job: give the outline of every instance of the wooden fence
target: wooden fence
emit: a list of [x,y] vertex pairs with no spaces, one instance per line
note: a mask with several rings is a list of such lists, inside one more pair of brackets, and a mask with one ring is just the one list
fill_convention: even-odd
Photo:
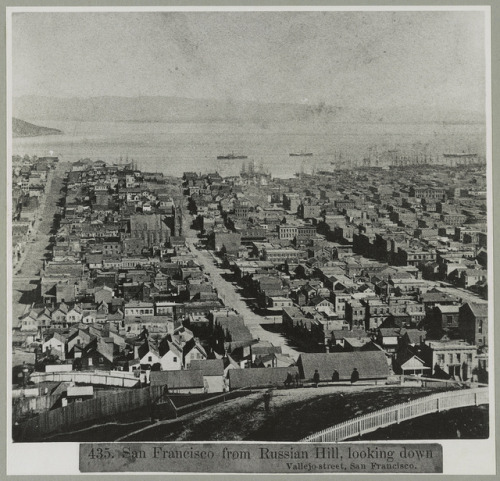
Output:
[[14,441],[34,441],[42,439],[49,434],[54,433],[68,431],[79,425],[96,421],[100,421],[118,414],[144,407],[146,416],[166,418],[173,418],[244,395],[249,391],[245,389],[224,393],[177,407],[175,403],[176,396],[168,393],[164,386],[152,386],[140,389],[133,389],[107,394],[103,393],[98,397],[85,401],[72,403],[62,407],[43,412],[13,426],[13,435]]
[[73,427],[83,423],[98,420],[143,407],[149,408],[162,394],[156,387],[148,387],[147,388],[127,390],[105,396],[100,396],[90,400],[72,403],[66,406],[43,412],[23,422],[13,426],[13,436],[15,441],[33,441],[41,438],[50,433],[68,430]]
[[59,395],[48,395],[44,396],[37,396],[21,398],[14,398],[12,402],[12,419],[17,420],[29,413],[48,411],[57,403],[60,398]]
[[489,403],[489,393],[488,388],[477,388],[475,389],[466,389],[435,394],[392,406],[364,415],[351,419],[313,434],[303,439],[302,442],[336,442],[352,438],[387,426],[432,413],[452,409]]

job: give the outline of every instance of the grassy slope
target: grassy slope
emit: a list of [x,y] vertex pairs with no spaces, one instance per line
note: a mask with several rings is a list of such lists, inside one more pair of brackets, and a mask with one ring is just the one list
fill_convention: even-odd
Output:
[[395,404],[438,392],[436,388],[353,387],[337,388],[326,387],[317,389],[311,388],[274,391],[270,412],[265,411],[262,391],[243,398],[227,402],[197,416],[165,426],[156,426],[129,440],[168,441],[234,441],[238,440],[257,441],[297,441],[315,432],[353,417],[364,414]]

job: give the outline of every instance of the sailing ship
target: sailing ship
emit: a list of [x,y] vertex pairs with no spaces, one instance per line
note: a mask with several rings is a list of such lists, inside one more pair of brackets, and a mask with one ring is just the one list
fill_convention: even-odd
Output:
[[241,159],[245,159],[249,158],[245,155],[235,155],[234,152],[226,155],[219,155],[218,154],[217,159],[231,160]]
[[292,157],[308,157],[313,156],[313,154],[312,152],[300,151],[302,152],[294,153],[290,153],[289,156]]

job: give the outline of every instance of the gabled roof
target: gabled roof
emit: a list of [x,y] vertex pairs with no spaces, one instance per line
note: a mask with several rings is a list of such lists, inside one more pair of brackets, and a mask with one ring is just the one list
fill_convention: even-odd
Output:
[[471,302],[467,304],[475,317],[487,317],[488,315],[488,304],[486,303],[473,303]]
[[275,353],[282,353],[282,347],[273,345],[269,342],[261,341],[251,346],[251,351],[253,355],[258,356]]
[[66,336],[56,331],[57,332],[53,332],[52,336],[44,342],[47,342],[52,339],[52,338],[57,340],[64,344],[66,341]]
[[166,354],[171,351],[177,355],[177,356],[182,357],[182,347],[172,340],[170,336],[165,336],[160,343],[159,348],[159,353],[160,357],[162,357]]
[[203,375],[201,370],[176,370],[174,371],[152,371],[150,374],[150,380],[151,386],[165,386],[170,389],[179,389],[200,388],[204,387],[204,382]]
[[364,330],[331,330],[332,334],[335,338],[337,340],[345,339],[358,338],[368,338],[368,333]]
[[282,386],[287,377],[288,373],[291,373],[293,377],[298,371],[297,367],[273,367],[269,368],[262,368],[240,369],[229,370],[229,380],[231,389],[250,387]]
[[224,369],[228,368],[230,366],[236,369],[241,369],[241,368],[237,361],[235,361],[229,354],[222,358],[224,363]]
[[301,368],[301,373],[305,379],[312,379],[315,370],[319,370],[320,379],[331,379],[332,372],[336,369],[339,373],[341,381],[349,379],[354,368],[358,370],[360,379],[386,378],[390,373],[385,353],[381,351],[356,351],[354,352],[324,353],[304,353],[300,355],[298,363]]
[[326,301],[330,304],[332,304],[332,302],[327,299],[323,297],[318,295],[318,296],[313,297],[310,302],[312,303],[310,304],[316,305],[320,304],[322,302]]
[[224,372],[224,363],[222,359],[208,359],[206,360],[195,360],[191,361],[189,369],[192,370],[200,370],[204,376],[223,376]]
[[186,355],[194,349],[196,349],[202,354],[206,357],[207,356],[206,352],[199,342],[194,338],[192,338],[188,341],[187,341],[183,347],[183,351],[184,355]]
[[157,347],[148,339],[146,339],[141,345],[138,349],[138,354],[141,359],[147,354],[150,352],[159,356],[159,353]]
[[406,336],[404,335],[408,336],[409,342],[412,344],[419,344],[421,340],[425,340],[426,336],[426,332],[422,330],[416,329],[401,329],[400,333],[401,337]]

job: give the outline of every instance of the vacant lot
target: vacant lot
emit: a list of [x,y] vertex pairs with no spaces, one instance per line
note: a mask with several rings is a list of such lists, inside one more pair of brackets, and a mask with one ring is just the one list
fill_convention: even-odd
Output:
[[184,419],[159,424],[130,437],[127,441],[143,440],[152,441],[234,441],[238,440],[257,441],[297,441],[315,432],[353,417],[374,411],[388,406],[417,398],[444,390],[444,388],[434,388],[348,386],[307,388],[274,391],[267,411],[264,402],[264,391],[260,391],[240,399],[233,400],[212,408],[204,412],[189,416]]

